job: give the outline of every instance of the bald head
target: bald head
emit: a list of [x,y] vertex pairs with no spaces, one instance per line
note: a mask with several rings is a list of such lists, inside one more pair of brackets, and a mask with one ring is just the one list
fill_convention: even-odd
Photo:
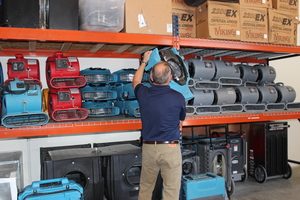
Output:
[[151,75],[152,80],[155,84],[164,85],[170,84],[169,83],[170,81],[172,76],[171,74],[171,70],[168,63],[163,61],[158,63],[152,68]]

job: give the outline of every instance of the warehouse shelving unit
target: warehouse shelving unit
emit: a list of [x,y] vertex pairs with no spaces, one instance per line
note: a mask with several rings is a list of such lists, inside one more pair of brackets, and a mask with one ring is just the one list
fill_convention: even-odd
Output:
[[[0,56],[13,56],[17,53],[21,53],[25,56],[48,56],[58,51],[62,51],[66,56],[91,57],[130,58],[140,58],[141,53],[156,47],[165,48],[169,48],[179,44],[181,53],[187,57],[197,56],[243,62],[266,63],[270,60],[279,59],[300,55],[300,47],[279,45],[249,43],[233,41],[228,41],[201,39],[194,39],[190,38],[180,39],[171,36],[119,33],[112,33],[81,31],[63,30],[30,29],[26,28],[2,28],[0,30]],[[36,127],[29,127],[10,129],[4,127],[0,127],[0,138],[10,138],[50,136],[72,134],[83,134],[138,130],[142,128],[140,119],[114,117],[96,120],[89,120],[78,122],[50,123],[44,126]],[[231,123],[238,123],[279,120],[300,119],[300,110],[294,110],[292,111],[273,111],[257,113],[238,113],[189,116],[184,122],[184,126],[192,126]]]

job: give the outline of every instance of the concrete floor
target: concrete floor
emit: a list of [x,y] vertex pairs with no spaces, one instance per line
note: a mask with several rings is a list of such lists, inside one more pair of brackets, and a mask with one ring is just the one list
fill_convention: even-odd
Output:
[[230,200],[300,200],[300,166],[295,164],[292,168],[292,177],[289,179],[278,178],[274,179],[268,179],[265,183],[261,184],[256,182],[253,177],[249,177],[247,181],[243,183],[237,181],[234,194],[231,196]]

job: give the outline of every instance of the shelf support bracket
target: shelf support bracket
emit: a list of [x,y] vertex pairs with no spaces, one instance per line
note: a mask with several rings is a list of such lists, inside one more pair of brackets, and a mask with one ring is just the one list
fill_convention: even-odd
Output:
[[62,52],[69,51],[72,45],[72,43],[63,43],[61,47],[61,50]]
[[91,53],[96,53],[97,52],[102,48],[103,48],[105,44],[100,43],[95,45],[89,50]]
[[29,51],[32,52],[36,51],[36,47],[37,43],[36,41],[29,41]]

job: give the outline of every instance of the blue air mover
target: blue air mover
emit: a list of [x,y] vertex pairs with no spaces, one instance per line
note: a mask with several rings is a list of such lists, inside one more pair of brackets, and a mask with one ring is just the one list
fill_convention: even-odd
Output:
[[134,93],[134,89],[133,88],[132,83],[126,83],[124,84],[120,83],[115,86],[115,90],[116,90],[118,95],[118,99],[124,100],[129,99],[134,99],[136,98]]
[[115,82],[114,77],[111,73],[109,69],[99,68],[90,68],[79,71],[81,72],[79,73],[84,76],[88,84],[94,84],[96,85],[101,84],[105,84],[113,82]]
[[188,86],[188,85],[190,78],[188,72],[187,67],[184,61],[183,57],[180,56],[178,51],[174,48],[166,50],[159,52],[157,48],[155,48],[152,52],[149,59],[148,64],[145,68],[146,72],[152,69],[156,64],[163,60],[164,61],[168,62],[172,72],[173,77],[173,81],[170,82],[170,86],[172,89],[177,91],[181,93],[184,97],[186,101],[187,101],[193,98],[193,95]]
[[110,86],[86,86],[83,88],[81,88],[81,91],[82,99],[88,101],[97,101],[108,100],[112,100],[117,98],[117,93],[114,89],[113,91]]
[[124,83],[128,82],[132,82],[134,75],[136,71],[136,70],[132,68],[127,68],[129,69],[122,69],[117,71],[113,73],[114,79],[118,82]]
[[119,107],[120,109],[121,114],[124,114],[130,116],[136,117],[140,117],[140,113],[138,101],[136,100],[130,100],[126,101],[119,101],[115,102],[115,105]]
[[58,178],[56,179],[52,179],[33,182],[32,185],[27,186],[22,193],[18,196],[18,200],[83,200],[83,188],[78,184],[73,181],[66,178]]
[[227,197],[225,187],[225,183],[224,178],[211,173],[205,173],[207,174],[203,174],[191,175],[183,176],[183,184],[184,198],[185,200],[202,199],[221,199],[219,200],[228,198]]
[[35,81],[21,81],[17,79],[11,81],[7,81],[4,85],[4,92],[2,100],[2,124],[6,127],[10,128],[26,126],[40,125],[44,125],[48,122],[49,118],[47,114],[42,111],[42,106],[41,87],[39,83]]
[[94,102],[90,101],[88,102],[84,102],[82,105],[84,109],[85,107],[88,111],[89,115],[89,117],[104,117],[115,116],[120,114],[120,108],[116,106],[111,102],[110,101],[102,102]]

